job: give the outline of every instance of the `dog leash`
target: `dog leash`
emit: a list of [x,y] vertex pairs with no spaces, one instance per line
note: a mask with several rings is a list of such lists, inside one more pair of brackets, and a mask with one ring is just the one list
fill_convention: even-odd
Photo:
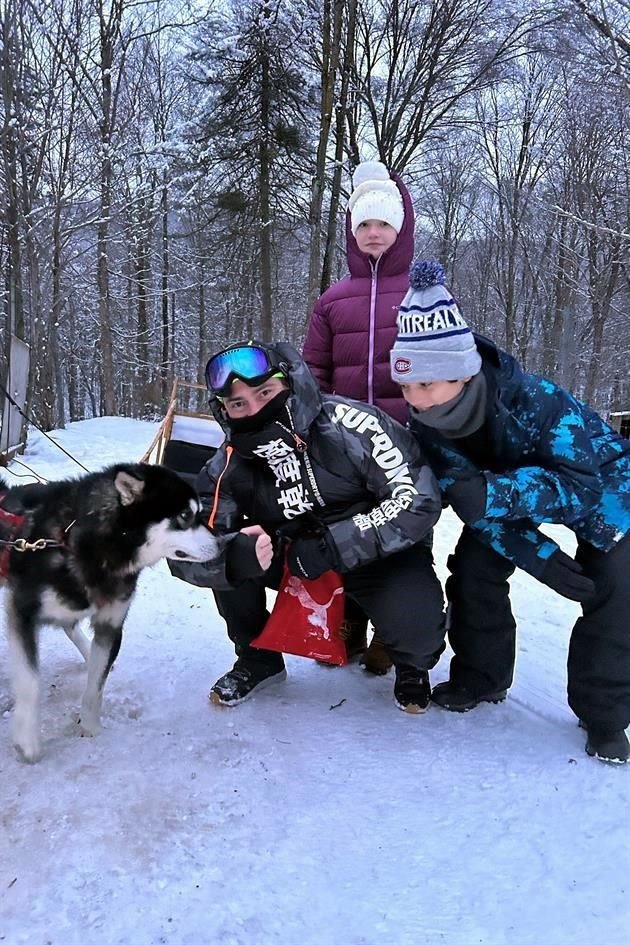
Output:
[[[0,538],[0,580],[8,577],[10,553],[12,549],[18,552],[35,551],[43,550],[50,547],[59,547],[62,543],[56,540],[41,538],[30,542],[23,538]],[[13,536],[19,531],[25,520],[26,516],[7,512],[0,505],[0,529],[6,534]]]
[[0,540],[0,544],[11,547],[18,552],[34,551],[43,550],[50,547],[65,547],[65,543],[54,539],[37,539],[33,542],[29,542],[22,538],[11,541]]
[[[60,450],[81,468],[86,472],[91,472],[82,463],[52,437],[26,412],[25,412],[9,393],[5,386],[0,383],[0,393],[3,393],[12,405],[28,423],[35,427],[40,433],[49,440]],[[7,465],[5,457],[5,462],[0,465]],[[38,478],[37,473],[32,473]]]
[[30,541],[24,538],[13,538],[23,525],[27,516],[6,511],[2,506],[6,493],[0,493],[0,530],[12,537],[0,538],[0,545],[2,549],[0,553],[0,577],[5,576],[8,563],[8,555],[11,548],[20,553],[43,550],[50,548],[66,547],[65,537],[77,520],[73,520],[64,530],[62,540],[47,538],[40,538]]
[[2,546],[0,553],[0,579],[8,578],[10,550],[14,550],[18,552],[37,551],[52,547],[65,547],[63,543],[52,539],[37,539],[33,542],[29,542],[22,538],[12,540],[6,540],[0,539],[0,546]]
[[[28,551],[34,551],[43,550],[47,548],[67,548],[65,537],[72,527],[76,524],[76,519],[65,528],[63,534],[65,538],[61,540],[45,538],[40,538],[30,542],[23,538],[10,540],[6,539],[0,539],[0,545],[12,548],[21,553]],[[14,527],[19,528],[24,520],[24,516],[15,516],[0,509],[3,518],[8,515],[17,520],[14,524]]]

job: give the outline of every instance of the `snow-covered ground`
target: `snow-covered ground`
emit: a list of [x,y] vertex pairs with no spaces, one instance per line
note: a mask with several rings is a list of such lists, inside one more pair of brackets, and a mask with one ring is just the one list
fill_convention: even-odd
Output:
[[[10,745],[10,707],[4,638],[0,643],[0,942],[16,945],[472,945],[626,945],[630,939],[630,767],[609,767],[585,756],[583,735],[564,702],[567,635],[578,609],[519,572],[513,579],[513,599],[520,626],[517,680],[506,702],[459,716],[433,708],[423,717],[398,712],[392,701],[392,678],[370,678],[355,666],[332,669],[289,656],[289,681],[234,709],[217,709],[206,702],[211,683],[232,664],[232,653],[210,593],[175,580],[163,562],[144,573],[128,619],[121,653],[106,689],[103,732],[95,739],[78,738],[75,720],[85,675],[81,658],[61,631],[49,629],[42,634],[42,704],[43,760],[33,767],[18,762]],[[109,418],[75,423],[54,437],[90,469],[140,456],[155,432],[154,424]],[[36,432],[23,459],[47,479],[77,474],[81,470]],[[441,576],[458,532],[457,520],[447,512],[436,528],[436,555]],[[435,683],[448,676],[447,654],[433,674]]]

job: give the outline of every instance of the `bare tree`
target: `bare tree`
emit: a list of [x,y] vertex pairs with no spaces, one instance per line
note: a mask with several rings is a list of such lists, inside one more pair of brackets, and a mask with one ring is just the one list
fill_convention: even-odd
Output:
[[458,278],[458,263],[460,248],[474,231],[478,215],[477,204],[480,187],[477,177],[479,157],[473,136],[469,133],[454,132],[448,149],[440,150],[427,161],[422,176],[423,191],[425,195],[422,208],[422,229],[427,218],[430,222],[436,256],[447,270],[452,283],[456,283]]
[[321,55],[319,63],[321,82],[320,80],[319,130],[316,154],[312,177],[309,216],[310,239],[309,246],[309,269],[307,311],[311,311],[316,298],[320,291],[321,248],[322,236],[322,212],[326,184],[329,146],[334,112],[340,108],[340,103],[334,101],[340,67],[344,0],[324,0],[323,4],[321,24]]
[[[342,189],[343,158],[346,150],[346,129],[349,128],[348,117],[352,110],[351,93],[352,74],[354,68],[357,0],[348,0],[346,7],[346,26],[341,73],[334,128],[334,158],[326,232],[326,238],[320,285],[320,292],[325,291],[331,283],[333,264],[335,258],[338,226],[338,215]],[[359,163],[358,153],[355,148],[353,166]]]
[[9,0],[0,10],[1,43],[0,48],[0,77],[2,100],[2,127],[1,138],[3,211],[6,241],[5,293],[8,330],[21,338],[25,337],[22,279],[22,248],[20,235],[21,197],[19,186],[20,135],[23,131],[18,116],[24,91],[23,60],[19,30],[21,7],[19,0]]
[[625,0],[594,0],[590,3],[585,0],[569,0],[598,35],[604,38],[607,51],[614,66],[615,71],[625,84],[626,90],[630,91],[630,39],[623,33],[623,29],[628,29],[628,23],[630,15],[630,4]]
[[494,193],[497,214],[492,222],[497,231],[494,286],[503,312],[503,329],[507,349],[525,356],[531,325],[533,284],[530,277],[534,270],[528,258],[525,241],[527,220],[538,185],[548,172],[553,158],[558,131],[553,76],[540,58],[530,58],[523,67],[516,69],[510,84],[490,89],[478,106],[478,116],[482,149],[487,165],[488,179]]
[[585,387],[585,397],[591,401],[595,398],[601,373],[605,327],[613,311],[613,300],[620,287],[628,288],[628,277],[623,267],[630,248],[630,216],[625,188],[628,178],[628,154],[625,158],[625,166],[620,160],[623,150],[623,142],[627,137],[627,125],[592,108],[587,122],[581,120],[573,128],[573,145],[576,155],[574,166],[573,182],[576,213],[583,235],[587,276],[587,291],[591,309],[588,330],[592,342]]
[[417,155],[429,135],[470,120],[463,107],[472,94],[494,85],[506,64],[522,55],[525,41],[541,23],[541,19],[526,9],[522,16],[514,20],[492,0],[434,0],[420,5],[414,0],[360,0],[358,10],[357,47],[358,51],[355,74],[356,95],[363,108],[355,116],[355,138],[371,137],[382,161],[391,169],[401,173]]

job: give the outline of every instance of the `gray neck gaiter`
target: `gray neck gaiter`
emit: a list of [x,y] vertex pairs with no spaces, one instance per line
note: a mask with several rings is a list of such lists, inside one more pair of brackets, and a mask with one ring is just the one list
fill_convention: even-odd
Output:
[[479,430],[484,423],[487,397],[487,386],[484,374],[480,371],[466,383],[462,391],[456,396],[444,404],[419,411],[412,407],[412,414],[424,425],[436,429],[446,437],[450,439],[465,437]]

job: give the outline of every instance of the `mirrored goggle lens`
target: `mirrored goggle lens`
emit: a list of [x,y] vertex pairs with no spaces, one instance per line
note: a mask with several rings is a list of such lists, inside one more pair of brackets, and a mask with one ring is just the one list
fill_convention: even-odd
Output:
[[273,367],[266,352],[260,348],[253,346],[245,346],[227,350],[216,355],[209,360],[206,369],[206,384],[210,390],[220,392],[235,375],[245,380],[252,380],[269,373]]

